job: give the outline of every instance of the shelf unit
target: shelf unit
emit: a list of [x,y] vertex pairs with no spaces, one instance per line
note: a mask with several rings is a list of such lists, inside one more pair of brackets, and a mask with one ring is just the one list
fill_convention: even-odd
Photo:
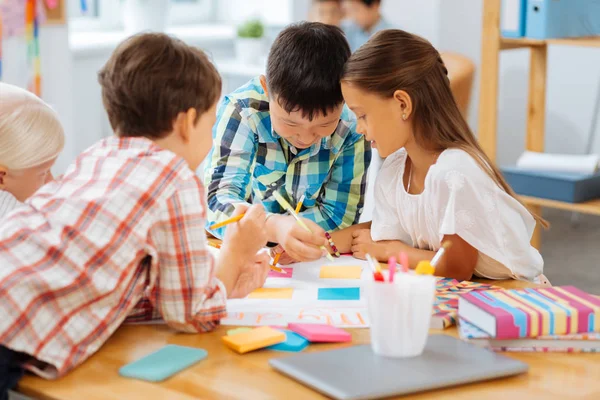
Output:
[[[547,50],[549,45],[594,47],[600,49],[600,37],[540,40],[525,38],[510,39],[501,37],[500,26],[501,0],[484,0],[482,40],[482,57],[478,138],[483,148],[491,159],[495,161],[497,148],[497,120],[498,98],[499,64],[499,52],[505,50],[528,48],[530,52],[530,61],[527,122],[526,133],[526,149],[531,151],[544,152],[545,116],[547,65]],[[522,196],[521,200],[535,213],[540,214],[542,207],[550,207],[570,211],[591,214],[600,215],[600,199],[582,203],[575,204],[531,197]],[[538,225],[532,239],[532,244],[539,249],[541,243],[541,232]]]

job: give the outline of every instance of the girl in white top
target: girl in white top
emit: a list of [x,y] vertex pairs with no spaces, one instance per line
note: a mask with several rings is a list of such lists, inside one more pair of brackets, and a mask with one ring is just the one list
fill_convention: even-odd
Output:
[[64,145],[64,132],[57,115],[52,108],[36,96],[29,92],[20,88],[0,82],[0,219],[16,208],[52,178],[50,170]]
[[351,251],[357,258],[364,258],[367,252],[383,262],[403,251],[408,253],[411,269],[421,260],[430,260],[444,241],[452,241],[452,246],[436,270],[436,275],[468,280],[473,275],[494,279],[512,278],[534,281],[542,275],[543,263],[541,254],[529,244],[537,220],[545,226],[545,222],[529,212],[519,201],[496,167],[482,150],[461,114],[451,92],[446,69],[436,49],[424,39],[400,30],[384,30],[375,35],[350,58],[342,82],[343,95],[348,106],[355,112],[358,121],[357,132],[364,134],[385,160],[375,185],[375,210],[372,222],[361,224],[333,234],[333,239],[340,251]]

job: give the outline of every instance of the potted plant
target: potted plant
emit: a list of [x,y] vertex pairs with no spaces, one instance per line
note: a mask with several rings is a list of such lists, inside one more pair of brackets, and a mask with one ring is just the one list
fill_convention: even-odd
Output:
[[264,43],[263,39],[264,35],[264,26],[260,20],[249,20],[238,27],[237,32],[237,38],[235,44],[236,54],[239,61],[248,64],[258,64],[263,55],[264,47]]
[[124,27],[127,34],[133,34],[144,31],[150,31],[161,32],[165,30],[168,19],[169,0],[123,0],[123,17]]

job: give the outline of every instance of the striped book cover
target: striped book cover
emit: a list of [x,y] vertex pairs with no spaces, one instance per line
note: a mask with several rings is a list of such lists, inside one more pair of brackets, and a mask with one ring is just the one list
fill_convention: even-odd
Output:
[[461,339],[476,345],[489,348],[495,351],[510,352],[536,352],[593,353],[600,352],[600,333],[583,333],[564,335],[560,335],[540,336],[536,338],[499,339],[492,338],[486,333],[463,319],[461,319],[458,325],[459,334]]
[[600,298],[594,296],[571,286],[546,288],[472,292],[459,296],[459,316],[485,332],[493,338],[504,339],[596,332],[600,332]]
[[500,287],[484,283],[465,281],[459,281],[455,279],[444,278],[440,278],[437,283],[436,288],[436,299],[435,299],[432,312],[431,329],[445,329],[456,324],[458,313],[458,300],[460,295],[474,291],[489,290],[500,290]]

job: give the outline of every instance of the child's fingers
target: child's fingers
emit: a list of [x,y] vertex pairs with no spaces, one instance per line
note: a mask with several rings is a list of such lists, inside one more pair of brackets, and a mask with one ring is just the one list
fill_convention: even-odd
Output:
[[317,234],[309,232],[302,228],[299,226],[293,230],[292,233],[295,239],[305,244],[306,245],[310,245],[318,247],[320,246],[324,246],[328,244],[327,240],[324,235],[320,236]]
[[266,214],[263,206],[259,204],[257,204],[252,206],[246,210],[246,214],[244,218],[248,218],[248,219],[258,223],[264,224],[265,218],[266,218]]
[[306,244],[300,241],[296,240],[291,240],[286,249],[290,256],[295,259],[301,261],[309,261],[316,260],[322,257],[322,250],[318,247],[306,245]]
[[250,208],[250,205],[246,203],[236,203],[238,204],[234,204],[234,212],[232,213],[232,217],[234,217],[242,214],[247,212],[246,211]]

